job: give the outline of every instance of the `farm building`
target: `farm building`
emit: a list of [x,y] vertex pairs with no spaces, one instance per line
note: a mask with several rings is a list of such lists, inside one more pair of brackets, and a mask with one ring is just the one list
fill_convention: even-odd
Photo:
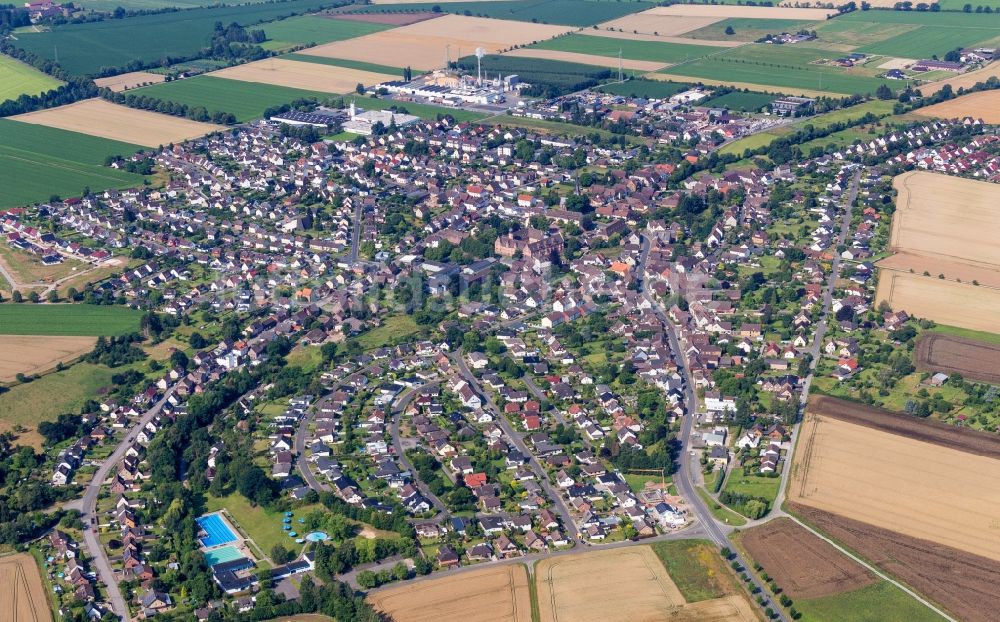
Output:
[[812,110],[815,103],[815,99],[800,97],[787,97],[774,100],[771,104],[771,110],[776,114],[784,116],[804,114]]

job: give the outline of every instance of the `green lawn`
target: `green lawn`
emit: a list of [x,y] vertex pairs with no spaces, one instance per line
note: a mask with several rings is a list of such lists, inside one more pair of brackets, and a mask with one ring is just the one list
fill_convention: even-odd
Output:
[[[233,493],[223,498],[206,495],[206,513],[225,509],[241,530],[255,542],[262,553],[269,556],[274,545],[280,544],[297,554],[301,551],[304,545],[299,544],[283,530],[283,512],[268,510],[260,506],[255,506],[239,493]],[[297,519],[316,509],[324,509],[320,504],[312,504],[294,510],[293,529],[298,526]]]
[[390,26],[356,21],[332,19],[310,15],[303,15],[265,24],[262,27],[272,48],[291,47],[295,45],[320,44],[353,38],[390,28]]
[[776,95],[771,95],[764,93],[752,92],[735,91],[728,93],[702,101],[699,105],[711,107],[723,108],[727,108],[731,110],[747,112],[756,112],[770,105],[770,103],[776,99]]
[[739,493],[752,496],[765,498],[772,504],[777,495],[781,480],[777,477],[763,477],[755,475],[744,475],[741,468],[735,466],[725,484],[724,490],[734,493]]
[[726,571],[721,557],[714,545],[704,540],[675,540],[655,543],[651,545],[687,602],[698,602],[722,597],[731,592],[732,582],[726,580]]
[[137,331],[142,315],[141,311],[125,307],[81,304],[55,304],[7,303],[0,305],[0,334],[15,335],[99,336],[120,335]]
[[420,328],[410,315],[395,315],[386,317],[383,325],[358,336],[357,340],[364,350],[374,349],[395,343],[418,332]]
[[0,119],[0,168],[3,172],[6,183],[0,183],[0,209],[47,201],[54,194],[64,197],[78,196],[87,185],[94,191],[109,188],[120,188],[141,185],[144,177],[103,166],[105,158],[112,155],[130,155],[143,147],[55,128],[4,119]]
[[34,95],[56,88],[64,83],[40,71],[9,56],[0,54],[0,102],[10,99],[15,99],[23,94]]
[[339,97],[332,94],[258,83],[246,82],[203,75],[192,78],[167,82],[129,91],[131,94],[148,96],[190,106],[204,106],[209,112],[220,111],[233,113],[239,122],[245,122],[262,116],[266,109],[288,103],[300,98],[314,98],[320,101],[332,100]]
[[322,362],[322,355],[320,347],[316,346],[300,346],[293,349],[286,357],[287,365],[293,367],[301,367],[304,373],[310,373],[316,369]]
[[746,519],[742,516],[722,505],[710,497],[704,488],[697,488],[698,493],[714,518],[725,524],[738,527],[746,524]]
[[962,328],[938,324],[931,331],[949,335],[971,339],[994,344],[1000,344],[1000,334]]
[[697,58],[721,51],[718,47],[650,41],[634,40],[576,34],[569,34],[536,44],[533,48],[598,55],[608,57],[610,62],[617,59],[620,50],[623,58],[635,60],[661,62],[665,65]]
[[63,371],[50,373],[32,382],[15,386],[8,391],[0,394],[0,421],[12,425],[21,425],[27,428],[34,429],[40,421],[54,420],[58,415],[65,413],[77,413],[88,399],[99,399],[98,390],[109,385],[114,372],[106,366],[87,363],[78,363]]
[[635,79],[622,82],[612,83],[600,86],[597,90],[614,95],[662,99],[666,99],[691,87],[689,83],[640,79]]
[[[659,475],[629,474],[624,474],[624,479],[632,491],[637,493],[643,490],[646,482],[651,482],[658,484],[662,482],[664,478]],[[668,475],[665,480],[667,484],[671,484],[671,479]]]
[[794,605],[802,614],[801,622],[826,622],[830,621],[845,622],[939,622],[942,618],[887,581],[881,582],[859,589],[821,598],[806,600],[795,600]]

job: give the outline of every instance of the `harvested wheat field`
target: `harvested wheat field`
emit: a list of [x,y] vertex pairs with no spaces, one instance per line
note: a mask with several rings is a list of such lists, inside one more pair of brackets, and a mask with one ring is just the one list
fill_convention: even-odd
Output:
[[[655,33],[665,36],[676,36],[706,27],[725,18],[719,17],[696,15],[688,16],[664,15],[655,8],[640,13],[629,15],[597,25],[599,30],[618,29],[625,31],[617,36],[627,37],[636,30],[642,34],[650,34]],[[588,30],[586,34],[591,34]]]
[[749,622],[758,620],[750,603],[740,596],[731,596],[688,604],[652,549],[647,546],[632,547],[584,553],[541,560],[536,567],[537,596],[542,622],[601,622],[614,619],[638,622],[711,620],[721,622]]
[[1000,61],[995,61],[981,69],[974,71],[964,73],[955,77],[923,85],[918,88],[924,96],[931,95],[942,89],[945,85],[949,85],[956,93],[960,87],[969,88],[980,82],[985,82],[991,77],[996,77],[1000,78]]
[[1000,332],[1000,290],[914,274],[885,270],[881,270],[876,297],[877,302],[887,301],[893,309],[906,311],[912,316],[929,319],[947,325],[995,333]]
[[0,382],[12,382],[19,372],[28,375],[38,374],[54,368],[59,362],[70,363],[93,349],[96,338],[87,337],[0,335]]
[[120,92],[129,89],[164,82],[166,77],[165,75],[141,71],[136,71],[109,77],[96,79],[95,84],[99,87],[105,87],[110,89],[115,92]]
[[132,108],[111,103],[101,99],[90,99],[16,116],[10,118],[18,121],[63,129],[150,147],[156,147],[170,143],[179,142],[224,129],[220,126]]
[[779,518],[742,532],[739,536],[739,541],[757,563],[794,599],[809,599],[837,594],[876,583],[876,577],[862,566],[841,553],[829,543],[819,538],[788,518]]
[[980,119],[989,124],[1000,124],[1000,92],[992,90],[968,94],[927,107],[919,109],[916,113],[921,116],[938,117],[947,119],[969,117]]
[[211,74],[214,77],[250,82],[276,85],[307,90],[341,94],[353,91],[359,83],[369,86],[398,78],[397,76],[323,64],[274,58],[269,58],[220,70]]
[[500,566],[423,581],[412,582],[369,593],[368,599],[375,609],[390,615],[397,622],[531,622],[531,599],[526,568],[520,564]]
[[779,7],[765,7],[743,6],[732,4],[719,5],[699,4],[676,4],[666,7],[658,7],[648,10],[646,14],[686,17],[713,17],[718,20],[732,18],[778,19],[798,20],[812,20],[821,21],[838,12],[834,9]]
[[949,375],[959,373],[965,378],[996,384],[1000,384],[1000,345],[985,343],[961,337],[937,333],[925,333],[918,338],[914,354],[914,358],[917,368],[922,371],[943,372]]
[[447,54],[453,60],[473,54],[477,47],[482,47],[488,53],[499,53],[515,46],[534,43],[571,31],[568,27],[453,15],[447,15],[435,19],[375,33],[344,41],[333,42],[305,50],[301,53],[318,56],[361,61],[392,66],[409,66],[415,69],[429,70],[444,67]]
[[[807,522],[886,572],[892,575],[951,613],[955,619],[971,622],[994,622],[1000,607],[1000,592],[995,588],[1000,582],[1000,562],[924,540],[908,537],[902,534],[797,503],[789,503],[790,509]],[[937,507],[930,503],[929,511],[934,511]]]
[[[536,58],[558,60],[600,66],[617,68],[619,62],[617,58],[588,54],[531,48],[522,48],[503,54],[506,56]],[[645,72],[656,70],[665,67],[664,63],[657,62],[622,59],[621,66],[625,69],[637,70]]]
[[52,620],[51,611],[48,605],[40,574],[33,556],[21,553],[0,558],[0,622],[40,622]]
[[1000,561],[1000,539],[993,535],[996,519],[1000,514],[1000,496],[995,494],[995,483],[1000,477],[1000,460],[973,454],[835,418],[838,407],[853,408],[848,402],[828,400],[819,407],[811,402],[802,426],[791,474],[789,498],[798,503],[970,553]]

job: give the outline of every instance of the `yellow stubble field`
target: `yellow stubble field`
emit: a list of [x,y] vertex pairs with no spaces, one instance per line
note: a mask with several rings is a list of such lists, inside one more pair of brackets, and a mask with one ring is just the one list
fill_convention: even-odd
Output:
[[927,107],[919,109],[916,113],[921,116],[938,117],[947,119],[956,118],[962,118],[968,116],[981,119],[986,123],[995,124],[1000,124],[1000,91],[990,90],[968,94]]
[[995,494],[995,483],[1000,477],[1000,460],[971,453],[844,421],[811,410],[806,415],[792,469],[789,490],[791,500],[848,518],[1000,561],[1000,540],[992,535],[1000,508],[1000,496]]
[[1000,333],[1000,290],[905,272],[898,272],[881,269],[876,297],[878,302],[887,301],[894,310],[904,310],[912,316],[934,320],[939,323],[973,330]]
[[653,550],[647,546],[635,546],[546,559],[539,562],[535,570],[537,593],[541,622],[603,622],[609,620],[628,620],[636,622],[672,621],[750,622],[758,620],[751,605],[744,597],[735,595],[688,604]]
[[70,363],[93,349],[96,337],[0,335],[0,382],[12,382],[18,373],[29,375],[37,374],[54,368],[59,362]]
[[165,81],[166,76],[162,74],[158,74],[142,71],[136,71],[103,78],[99,78],[95,80],[95,84],[99,87],[105,87],[110,89],[115,92],[119,92],[145,85],[161,83]]
[[526,567],[520,564],[499,566],[422,581],[406,583],[369,594],[368,599],[374,608],[389,615],[397,622],[531,622],[531,600]]
[[974,86],[977,82],[984,82],[991,77],[1000,77],[1000,61],[994,61],[981,69],[961,74],[955,77],[942,80],[919,86],[921,93],[925,96],[932,95],[948,85],[955,91],[962,87],[967,88]]
[[301,89],[340,94],[353,91],[358,83],[369,86],[390,80],[398,79],[398,76],[308,62],[289,60],[278,58],[270,58],[231,67],[212,73],[213,77],[230,79],[247,82],[262,83]]
[[221,126],[153,112],[131,108],[96,98],[10,117],[18,121],[54,127],[149,147],[155,147],[199,137],[225,128]]
[[[610,28],[623,30],[625,32],[616,34],[626,38],[635,31],[641,34],[649,34],[656,33],[663,36],[676,36],[706,27],[725,18],[707,15],[696,15],[682,16],[671,14],[663,14],[655,8],[643,12],[629,15],[603,23],[598,26],[598,30],[606,30]],[[594,34],[587,30],[588,34]]]
[[33,557],[27,554],[22,553],[9,556],[0,557],[0,621],[9,622],[51,622],[52,617],[37,565]]
[[492,54],[520,45],[535,43],[571,31],[569,27],[454,15],[449,14],[441,17],[348,40],[329,43],[305,50],[301,53],[324,57],[362,61],[391,66],[409,66],[415,69],[430,70],[444,67],[446,54],[453,60],[473,54],[477,46]]

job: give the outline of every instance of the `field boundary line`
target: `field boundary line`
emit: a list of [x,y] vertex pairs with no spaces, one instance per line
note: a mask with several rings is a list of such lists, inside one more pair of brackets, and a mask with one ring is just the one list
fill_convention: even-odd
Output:
[[878,568],[815,529],[801,520],[796,516],[789,514],[789,518],[814,535],[833,546],[840,552],[866,568],[880,578],[892,584],[949,622],[960,622],[944,612],[932,603],[889,575],[883,572]]

